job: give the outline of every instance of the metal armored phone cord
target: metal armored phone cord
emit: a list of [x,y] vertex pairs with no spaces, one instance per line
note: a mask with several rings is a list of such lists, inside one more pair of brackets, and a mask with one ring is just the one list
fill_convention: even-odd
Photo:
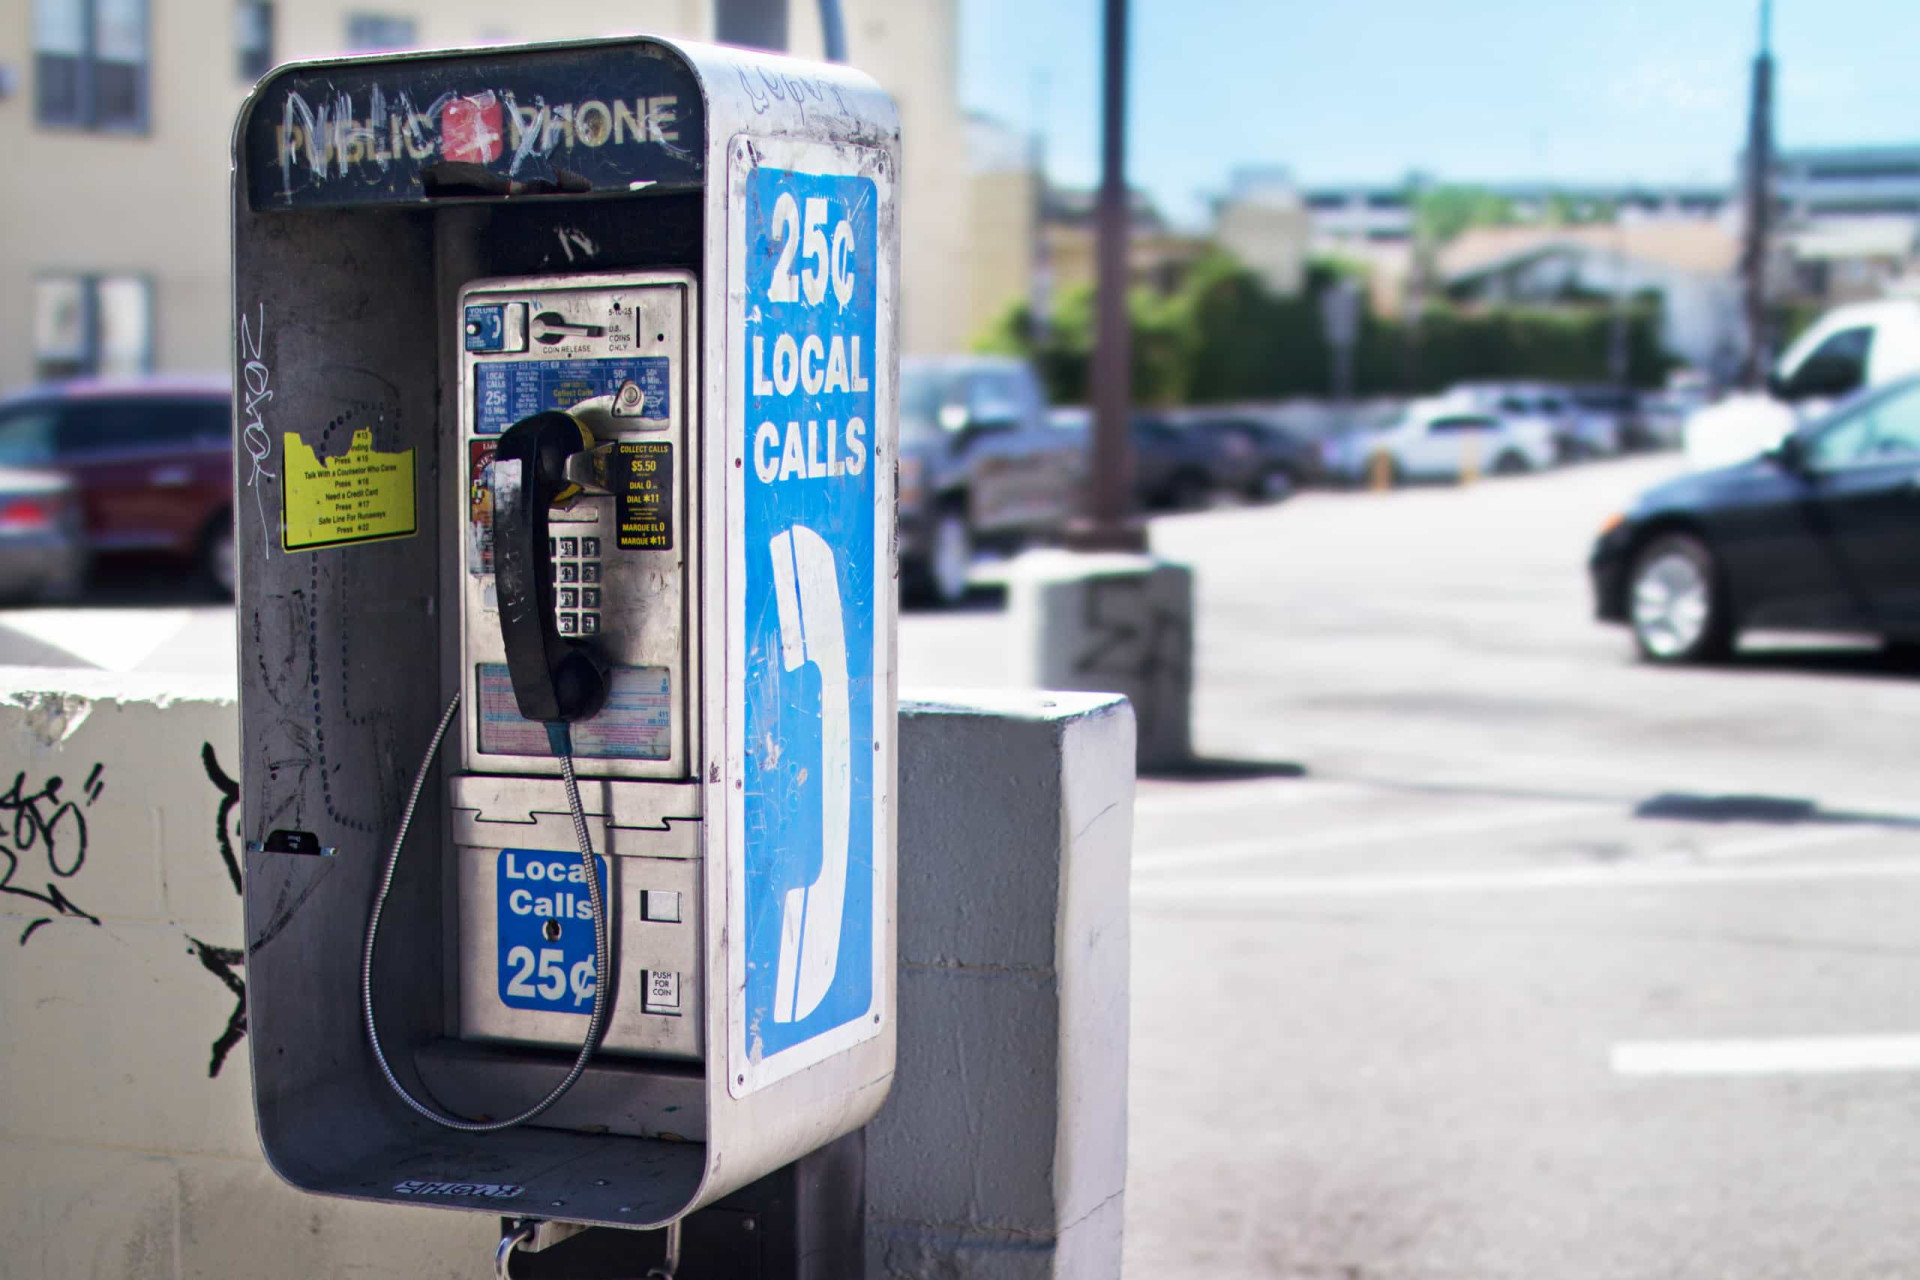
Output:
[[376,1024],[372,986],[372,970],[378,930],[403,845],[428,774],[461,699],[456,691],[441,718],[417,772],[381,875],[379,887],[369,918],[362,967],[362,1002],[366,1029],[376,1062],[390,1087],[414,1112],[446,1128],[467,1132],[496,1132],[533,1120],[556,1103],[580,1079],[604,1029],[610,969],[610,949],[607,914],[573,766],[570,733],[564,722],[546,724],[550,745],[560,763],[565,790],[587,882],[594,928],[596,971],[592,1009],[585,1039],[569,1072],[542,1100],[518,1115],[499,1121],[475,1121],[443,1114],[413,1096],[398,1079],[383,1050]]

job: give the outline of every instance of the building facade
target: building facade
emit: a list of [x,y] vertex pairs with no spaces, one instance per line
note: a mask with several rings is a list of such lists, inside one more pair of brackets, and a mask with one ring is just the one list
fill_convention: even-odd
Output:
[[[516,0],[25,0],[0,6],[0,149],[18,174],[40,175],[0,189],[0,394],[46,377],[224,370],[229,356],[229,147],[235,116],[252,82],[276,62],[345,54],[580,38],[636,31],[686,39],[713,39],[715,0],[585,0],[531,7]],[[902,343],[907,350],[951,350],[966,338],[959,274],[965,267],[964,177],[938,161],[963,139],[954,56],[955,0],[843,0],[849,61],[875,75],[898,99],[906,142],[902,176]],[[821,57],[822,39],[816,6],[795,0],[788,16],[789,47],[800,56]]]

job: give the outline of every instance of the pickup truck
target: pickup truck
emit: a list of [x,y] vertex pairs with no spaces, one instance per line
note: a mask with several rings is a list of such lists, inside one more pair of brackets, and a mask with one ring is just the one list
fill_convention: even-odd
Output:
[[908,599],[949,606],[966,596],[969,570],[976,550],[1011,551],[1026,543],[1056,537],[1075,513],[1086,467],[1084,437],[1051,429],[1038,381],[1027,364],[1006,356],[907,358],[901,362],[899,466],[899,552],[903,593]]

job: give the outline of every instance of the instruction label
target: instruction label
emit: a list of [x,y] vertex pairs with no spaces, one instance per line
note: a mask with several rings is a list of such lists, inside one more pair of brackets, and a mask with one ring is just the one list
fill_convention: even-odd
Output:
[[618,502],[617,546],[624,550],[671,550],[673,546],[672,508],[673,476],[673,445],[665,441],[621,441],[615,443],[613,484]]
[[670,359],[661,356],[600,359],[532,360],[481,363],[475,370],[476,397],[475,432],[484,435],[497,435],[520,420],[545,410],[566,410],[587,399],[617,393],[623,384],[632,380],[641,390],[644,397],[638,418],[663,421],[670,417]]
[[416,532],[414,449],[383,453],[372,448],[371,429],[355,430],[348,452],[323,460],[295,432],[284,433],[283,548],[290,552],[410,536]]
[[[597,980],[593,918],[589,888],[581,858],[577,853],[526,849],[502,849],[497,864],[498,995],[502,1003],[514,1009],[590,1014]],[[610,904],[607,859],[594,857],[603,904]]]
[[[669,669],[665,667],[621,667],[611,669],[607,702],[597,714],[570,726],[576,758],[664,760],[670,756],[672,712]],[[552,755],[544,724],[521,717],[507,664],[482,663],[477,670],[479,749],[485,754],[543,757]]]

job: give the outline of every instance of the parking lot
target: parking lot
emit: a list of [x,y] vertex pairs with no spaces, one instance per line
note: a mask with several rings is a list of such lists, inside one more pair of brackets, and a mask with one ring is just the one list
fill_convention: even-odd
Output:
[[[1636,663],[1625,632],[1593,624],[1582,561],[1600,520],[1677,464],[1660,459],[1602,464],[1469,487],[1326,496],[1158,520],[1155,549],[1198,569],[1196,738],[1213,778],[1143,780],[1136,814],[1128,1276],[1335,1277],[1887,1276],[1908,1274],[1917,1248],[1913,1073],[1851,1070],[1867,1060],[1914,1066],[1912,1043],[1875,1039],[1920,1031],[1920,949],[1910,924],[1920,903],[1920,798],[1911,785],[1920,682],[1872,648],[1839,640],[1751,647],[1724,669],[1662,670]],[[991,610],[908,617],[902,627],[905,683],[992,683],[1001,619]]]
[[[1154,548],[1197,569],[1195,772],[1141,781],[1135,826],[1128,1276],[1329,1277],[1891,1276],[1908,1274],[1920,1243],[1913,1144],[1920,995],[1912,921],[1920,904],[1920,798],[1911,785],[1920,680],[1873,648],[1841,639],[1752,647],[1720,669],[1670,671],[1636,663],[1626,633],[1592,623],[1582,560],[1600,520],[1678,463],[1656,457],[1470,485],[1325,495],[1157,519]],[[233,664],[232,611],[120,581],[89,606],[0,613],[0,661],[214,673]],[[1001,678],[1005,617],[989,587],[963,610],[908,613],[901,623],[902,690],[995,685]]]

